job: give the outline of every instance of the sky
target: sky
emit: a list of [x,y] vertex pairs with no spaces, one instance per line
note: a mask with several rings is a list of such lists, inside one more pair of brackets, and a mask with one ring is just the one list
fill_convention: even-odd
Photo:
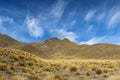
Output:
[[120,0],[0,0],[0,32],[1,34],[5,34],[19,41],[28,43],[39,42],[46,40],[50,38],[56,37],[60,39],[68,38],[69,40],[74,42],[78,44],[90,44],[88,45],[99,43],[107,43],[120,45]]

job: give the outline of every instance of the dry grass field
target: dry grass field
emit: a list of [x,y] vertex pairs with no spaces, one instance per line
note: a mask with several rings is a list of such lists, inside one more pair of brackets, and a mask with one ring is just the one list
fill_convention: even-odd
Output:
[[120,60],[106,60],[88,59],[51,59],[45,60],[47,59],[42,59],[39,57],[35,55],[31,54],[30,53],[18,50],[6,48],[0,48],[0,80],[120,80],[120,76],[119,78],[120,72]]

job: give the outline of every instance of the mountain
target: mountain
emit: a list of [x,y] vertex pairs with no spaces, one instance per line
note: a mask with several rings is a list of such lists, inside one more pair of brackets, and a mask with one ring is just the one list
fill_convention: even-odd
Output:
[[78,45],[74,43],[67,39],[59,40],[61,39],[55,38],[51,38],[51,39],[43,41],[43,42],[38,43],[34,44],[34,46],[40,49],[47,54],[49,54],[53,56],[55,58],[73,58],[88,59],[120,59],[120,47],[119,45],[109,44],[104,44],[100,43],[102,44],[86,45]]
[[55,56],[59,56],[65,54],[66,56],[69,55],[73,54],[73,50],[75,52],[78,48],[79,50],[79,46],[76,44],[72,42],[67,39],[59,40],[61,39],[55,38],[51,38],[51,39],[43,41],[43,42],[38,43],[34,44],[34,46],[40,49],[47,54],[54,56],[57,55]]
[[29,52],[34,54],[43,58],[61,58],[59,59],[64,58],[72,58],[89,59],[120,59],[120,47],[119,45],[109,44],[102,44],[86,45],[77,45],[76,43],[72,42],[66,38],[62,40],[54,37],[55,38],[51,38],[47,40],[37,43],[22,43],[11,38],[11,37],[4,35],[0,35],[0,47],[7,47],[21,50]]

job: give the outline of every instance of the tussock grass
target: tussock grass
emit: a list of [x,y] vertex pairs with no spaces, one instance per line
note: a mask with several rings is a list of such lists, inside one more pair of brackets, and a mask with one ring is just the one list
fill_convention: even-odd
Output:
[[77,71],[77,67],[73,66],[72,66],[68,69],[72,72],[76,72]]
[[[23,78],[21,76],[31,75],[35,74],[34,75],[34,76],[29,79],[35,80],[37,79],[33,79],[38,73],[40,73],[40,72],[42,68],[42,67],[47,66],[47,63],[40,58],[34,55],[27,52],[22,51],[13,49],[5,48],[0,48],[0,60],[1,58],[0,63],[0,74],[3,74],[4,72],[4,75],[10,77],[11,80],[24,80],[19,78]],[[27,77],[28,78],[31,76]],[[13,76],[14,75],[16,76]]]
[[114,80],[112,79],[116,77],[109,77],[112,76],[114,74],[118,74],[120,65],[120,60],[105,60],[87,59],[64,59],[48,60],[42,59],[39,57],[35,55],[31,54],[30,53],[18,50],[6,48],[0,48],[0,80],[90,80],[94,79],[95,80],[105,80],[109,79],[110,80]]

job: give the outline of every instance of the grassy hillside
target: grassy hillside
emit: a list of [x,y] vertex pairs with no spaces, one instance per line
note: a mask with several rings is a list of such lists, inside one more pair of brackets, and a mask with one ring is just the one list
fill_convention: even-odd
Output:
[[[53,56],[56,55],[58,56],[59,54],[59,56],[62,55],[66,56],[69,55],[73,54],[74,51],[75,53],[78,48],[79,50],[79,46],[76,44],[72,42],[67,39],[61,40],[57,38],[52,38],[48,40],[46,40],[44,41],[39,43],[35,43],[34,46],[40,49],[42,50],[40,51],[46,52],[44,53],[49,54]],[[67,55],[64,55],[65,54]]]
[[95,58],[100,59],[120,59],[120,46],[119,45],[109,44],[96,44],[92,45],[83,45],[79,46],[80,48],[79,52],[82,57],[88,59],[86,58],[93,59],[97,59]]
[[51,55],[55,58],[59,58],[62,59],[60,58],[65,59],[63,58],[67,59],[70,58],[75,59],[73,58],[84,59],[120,59],[120,46],[111,44],[102,44],[86,45],[78,45],[72,42],[67,39],[60,40],[60,39],[55,38],[51,38],[51,39],[43,41],[44,42],[33,44],[33,45],[38,48],[42,50],[41,51]]
[[41,57],[44,58],[49,58],[49,55],[48,57],[45,53],[44,55],[44,51],[43,53],[40,49],[35,48],[37,47],[32,46],[32,44],[24,43],[17,41],[14,39],[6,35],[0,34],[0,47],[6,47],[16,49],[22,50],[28,52],[33,53],[31,54],[36,54],[36,55]]
[[[14,76],[22,76],[22,77],[26,76],[27,78],[31,78],[34,73],[34,77],[36,76],[36,80],[38,78],[39,80],[39,76],[37,76],[37,74],[39,74],[41,70],[44,66],[47,66],[47,63],[42,60],[41,58],[27,52],[22,51],[13,49],[5,48],[0,48],[0,72],[1,76],[3,76],[9,80],[9,76],[11,78]],[[22,80],[20,79],[14,79],[17,80]],[[35,80],[33,79],[28,79],[31,80]],[[0,80],[2,80],[1,78]]]

